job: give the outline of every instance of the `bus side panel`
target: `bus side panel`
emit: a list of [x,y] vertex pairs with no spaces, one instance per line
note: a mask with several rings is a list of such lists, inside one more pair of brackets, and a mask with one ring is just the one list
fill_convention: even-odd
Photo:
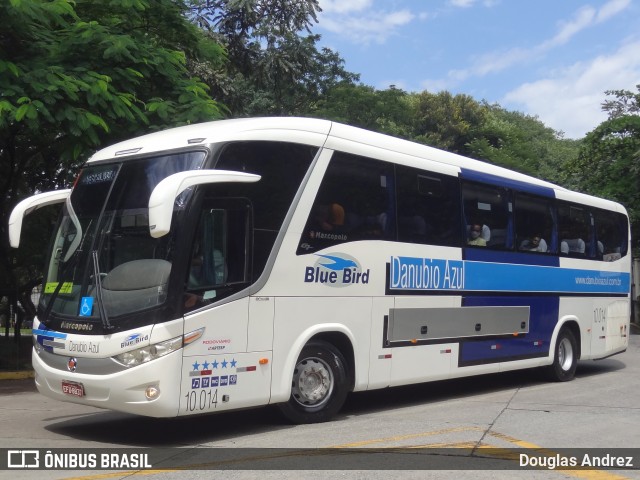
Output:
[[291,381],[295,365],[302,348],[313,337],[318,334],[337,333],[346,337],[354,350],[355,390],[362,390],[367,388],[370,348],[369,348],[372,307],[372,297],[276,297],[274,331],[272,399],[273,403],[283,402],[289,399],[291,391]]
[[[456,344],[444,340],[432,345],[412,345],[410,341],[421,339],[420,330],[428,325],[428,328],[433,328],[434,319],[429,312],[436,312],[435,308],[460,308],[460,296],[434,296],[398,296],[395,300],[395,312],[401,313],[411,311],[410,315],[397,315],[408,320],[404,325],[397,325],[396,328],[403,337],[395,338],[393,332],[388,332],[388,339],[398,342],[402,342],[402,346],[397,346],[390,349],[393,353],[392,366],[392,386],[428,381],[446,379],[450,377],[452,365],[457,351]],[[447,318],[440,318],[441,322],[450,323]]]
[[481,336],[461,342],[458,366],[463,367],[482,364],[545,357],[549,355],[551,338],[558,319],[559,301],[558,297],[552,296],[471,296],[463,298],[463,307],[479,306],[490,307],[520,306],[529,308],[529,319],[528,332],[509,336],[498,336],[485,338]]
[[393,357],[391,353],[391,349],[386,346],[385,328],[390,310],[394,308],[394,297],[373,297],[373,303],[371,325],[371,332],[369,364],[369,368],[368,389],[387,388],[390,384]]
[[179,415],[186,415],[215,412],[264,405],[269,402],[269,388],[271,380],[271,352],[250,352],[229,354],[184,356]]
[[185,317],[185,334],[204,327],[204,333],[200,338],[184,348],[179,415],[186,415],[234,409],[265,404],[269,402],[269,387],[271,380],[271,353],[267,351],[247,352],[247,336],[250,298],[246,297],[214,308],[204,310]]
[[581,340],[582,344],[581,359],[596,359],[605,357],[625,350],[628,346],[630,323],[629,301],[625,299],[615,298],[605,298],[583,299],[579,305],[576,298],[563,298],[561,303],[564,307],[562,311],[578,316],[581,327]]

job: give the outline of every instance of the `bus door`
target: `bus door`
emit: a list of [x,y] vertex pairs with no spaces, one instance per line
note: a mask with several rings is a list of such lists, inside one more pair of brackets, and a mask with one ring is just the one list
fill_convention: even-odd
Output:
[[251,225],[251,204],[246,198],[218,199],[205,199],[201,210],[191,251],[190,263],[185,284],[184,304],[185,312],[185,333],[202,330],[202,336],[184,350],[182,390],[180,413],[187,414],[248,406],[267,402],[269,397],[270,369],[257,369],[259,353],[248,354],[247,336],[249,320],[250,300],[248,295],[235,295],[249,287],[251,275],[252,230]]

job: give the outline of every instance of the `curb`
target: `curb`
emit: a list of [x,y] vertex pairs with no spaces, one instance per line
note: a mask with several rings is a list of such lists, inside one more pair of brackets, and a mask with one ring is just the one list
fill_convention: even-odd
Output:
[[35,374],[34,371],[10,371],[8,372],[0,372],[0,380],[17,380],[34,378]]

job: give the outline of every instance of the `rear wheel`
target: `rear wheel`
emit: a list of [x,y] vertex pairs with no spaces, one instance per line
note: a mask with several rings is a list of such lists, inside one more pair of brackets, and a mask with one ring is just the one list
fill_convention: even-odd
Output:
[[553,364],[548,367],[548,375],[552,380],[562,382],[572,380],[574,377],[577,365],[577,359],[578,351],[576,338],[569,328],[564,328],[559,332],[556,344]]
[[328,421],[337,413],[344,403],[348,390],[348,377],[346,371],[346,363],[341,352],[329,343],[318,341],[307,344],[302,350],[293,372],[291,387],[291,395],[289,401],[279,406],[285,417],[293,423],[316,423]]

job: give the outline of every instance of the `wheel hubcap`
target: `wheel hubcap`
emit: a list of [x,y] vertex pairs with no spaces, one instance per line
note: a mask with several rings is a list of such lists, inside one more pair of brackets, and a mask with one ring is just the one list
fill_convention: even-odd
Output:
[[292,388],[293,398],[300,404],[304,406],[312,406],[316,407],[321,405],[328,401],[333,390],[333,375],[327,363],[318,358],[307,358],[298,363],[295,369],[294,374]]
[[559,364],[564,371],[570,370],[573,363],[573,349],[571,343],[567,338],[563,338],[559,345],[558,356]]

